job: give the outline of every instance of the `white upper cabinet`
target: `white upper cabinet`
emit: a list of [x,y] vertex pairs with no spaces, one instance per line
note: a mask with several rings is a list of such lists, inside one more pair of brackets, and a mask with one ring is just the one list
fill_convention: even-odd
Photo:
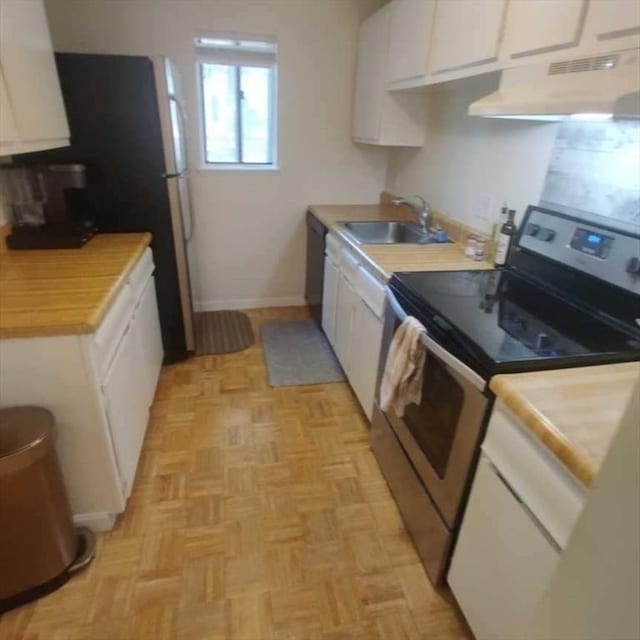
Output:
[[506,18],[504,42],[504,52],[507,60],[525,59],[530,56],[576,47],[580,43],[587,7],[587,0],[510,0]]
[[376,141],[379,136],[382,102],[380,98],[384,92],[384,71],[386,67],[390,11],[385,7],[365,20],[360,27],[357,52],[356,83],[355,87],[353,137],[360,140],[369,141]]
[[422,146],[424,137],[424,95],[392,94],[385,89],[385,78],[388,60],[391,5],[386,5],[363,22],[360,28],[358,41],[352,134],[354,140],[363,143],[392,146]]
[[497,60],[506,5],[506,0],[439,0],[436,6],[433,30],[430,69],[431,73],[440,73],[445,71],[494,62]]
[[[363,27],[358,72],[366,81],[359,88],[361,99],[356,94],[356,119],[362,129],[354,129],[354,138],[393,136],[391,130],[384,131],[378,123],[397,125],[399,118],[386,119],[387,108],[399,108],[391,102],[371,104],[371,94],[381,91],[382,83],[379,73],[383,73],[385,85],[392,96],[402,96],[404,91],[515,66],[542,63],[640,47],[640,0],[392,0],[374,15],[381,23]],[[399,144],[410,146],[406,140]]]
[[9,111],[0,118],[0,155],[33,151],[69,145],[69,130],[58,78],[43,0],[1,0],[0,5],[0,67],[4,84],[0,88],[0,100],[3,111]]
[[636,0],[590,0],[585,27],[585,48],[591,49],[595,51],[624,49],[640,46],[640,2]]
[[429,53],[435,10],[436,0],[393,0],[390,5],[391,11],[391,20],[389,42],[389,57],[386,81],[391,82],[405,80],[425,75],[428,71]]

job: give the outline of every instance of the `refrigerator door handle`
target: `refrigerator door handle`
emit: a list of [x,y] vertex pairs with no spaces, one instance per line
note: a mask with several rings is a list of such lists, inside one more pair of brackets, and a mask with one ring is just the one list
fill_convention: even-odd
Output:
[[[185,189],[187,196],[186,216],[188,221],[188,231],[185,231],[185,240],[187,244],[191,241],[193,235],[194,225],[193,215],[192,208],[192,200],[190,187],[188,182],[187,175],[183,174],[185,178],[183,182],[183,188]],[[183,217],[185,212],[183,211]]]

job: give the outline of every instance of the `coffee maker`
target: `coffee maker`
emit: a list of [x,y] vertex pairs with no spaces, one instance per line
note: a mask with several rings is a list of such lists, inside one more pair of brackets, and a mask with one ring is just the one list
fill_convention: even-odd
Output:
[[10,210],[11,232],[5,240],[9,249],[48,249],[77,248],[81,247],[92,238],[96,231],[96,227],[89,214],[86,191],[86,166],[79,164],[51,164],[26,166],[12,165],[4,168],[0,171],[3,190],[6,194]]

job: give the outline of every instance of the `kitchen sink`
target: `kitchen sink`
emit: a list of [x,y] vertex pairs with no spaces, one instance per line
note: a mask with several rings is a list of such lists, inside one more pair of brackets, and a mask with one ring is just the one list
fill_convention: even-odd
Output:
[[419,224],[403,222],[341,222],[341,226],[357,243],[364,244],[429,244],[438,242],[433,234],[424,232]]

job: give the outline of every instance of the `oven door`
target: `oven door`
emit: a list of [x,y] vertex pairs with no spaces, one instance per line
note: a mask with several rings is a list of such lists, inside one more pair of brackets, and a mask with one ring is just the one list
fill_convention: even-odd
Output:
[[[471,470],[476,461],[491,402],[490,396],[485,394],[486,381],[474,371],[452,355],[425,333],[423,341],[427,350],[423,374],[422,398],[419,405],[411,404],[406,407],[404,415],[399,416],[392,409],[384,414],[449,529],[457,527],[462,502],[469,485]],[[393,334],[407,315],[391,291],[387,288],[387,309],[384,338],[381,357],[380,380]]]

